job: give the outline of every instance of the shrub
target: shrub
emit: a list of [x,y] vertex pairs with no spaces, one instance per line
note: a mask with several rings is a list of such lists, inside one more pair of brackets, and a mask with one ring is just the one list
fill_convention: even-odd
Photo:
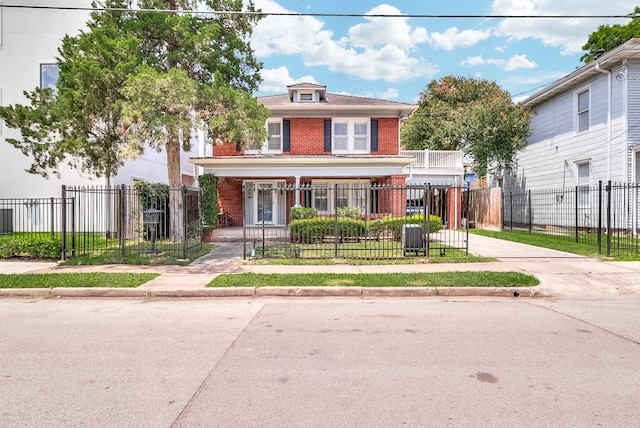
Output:
[[40,259],[46,259],[59,260],[61,257],[61,238],[57,235],[53,237],[49,235],[47,236],[21,237],[6,237],[0,241],[0,258],[26,257]]
[[[335,217],[316,217],[309,219],[300,219],[291,221],[289,226],[293,241],[304,243],[319,242],[329,236],[334,236],[335,232]],[[349,238],[359,238],[366,235],[366,225],[364,221],[345,217],[339,217],[337,234],[339,239],[342,240]]]
[[338,217],[338,234],[341,241],[348,238],[358,238],[362,237],[366,235],[366,223],[362,220],[346,217]]
[[218,192],[217,188],[218,178],[212,174],[204,174],[198,177],[198,182],[202,192],[201,197],[201,202],[203,222],[204,231],[209,231],[216,228],[218,223]]
[[[417,224],[423,226],[424,224],[424,218],[423,214],[416,214],[416,215],[400,217],[389,217],[374,221],[369,223],[368,232],[370,236],[377,237],[386,232],[390,233],[395,241],[401,240],[403,224]],[[442,229],[443,224],[441,218],[434,215],[429,215],[429,233],[435,233]]]
[[309,219],[317,217],[317,209],[308,207],[292,207],[290,213],[291,220]]
[[316,218],[304,219],[300,219],[291,221],[289,226],[292,239],[298,242],[307,243],[319,241],[323,240],[327,236],[333,235],[334,229],[334,219],[329,217],[314,217]]
[[338,215],[338,217],[345,217],[354,219],[358,219],[361,213],[361,209],[358,207],[350,207],[347,206],[343,207],[339,207],[337,211]]

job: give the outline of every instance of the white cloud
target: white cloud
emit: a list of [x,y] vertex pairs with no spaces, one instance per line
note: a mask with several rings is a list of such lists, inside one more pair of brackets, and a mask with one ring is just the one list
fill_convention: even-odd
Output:
[[261,70],[261,76],[263,80],[260,85],[259,91],[263,92],[286,93],[288,85],[299,83],[318,83],[314,77],[309,75],[296,78],[291,77],[289,70],[284,66],[273,69],[265,69]]
[[[605,24],[625,24],[624,20],[616,19],[608,20],[584,18],[510,18],[499,22],[494,34],[516,40],[520,40],[532,38],[541,40],[545,46],[560,48],[561,55],[569,55],[582,52],[582,47],[587,41],[589,34],[597,30],[598,26]],[[615,2],[604,2],[600,0],[494,0],[491,13],[497,15],[556,16],[579,15],[624,15],[633,11],[636,1],[628,0],[619,0]]]
[[514,71],[520,69],[528,69],[537,68],[538,64],[530,60],[524,55],[516,55],[507,60],[491,58],[484,58],[481,56],[468,57],[460,63],[461,66],[470,67],[485,65],[492,65],[500,67],[507,71]]
[[449,51],[462,47],[469,47],[489,38],[491,34],[491,30],[480,31],[476,30],[467,30],[459,31],[457,27],[453,27],[448,29],[443,33],[434,32],[429,35],[429,43],[436,48],[443,49]]
[[[351,45],[355,47],[368,48],[390,44],[397,46],[403,49],[412,49],[417,45],[427,41],[427,29],[420,27],[413,28],[408,23],[408,18],[394,18],[368,17],[365,18],[368,22],[355,25],[348,30],[349,37],[345,40]],[[400,10],[390,5],[385,4],[372,8],[366,15],[396,15],[401,14]]]
[[397,89],[393,88],[389,88],[384,92],[378,95],[380,96],[375,98],[380,98],[389,100],[397,98],[399,96],[399,92]]
[[[251,39],[251,44],[258,58],[280,55],[299,55],[306,66],[326,67],[330,70],[366,80],[383,80],[391,82],[419,77],[429,78],[439,70],[423,58],[410,55],[418,44],[426,42],[428,34],[424,28],[410,26],[406,18],[389,18],[367,17],[365,22],[354,25],[348,31],[348,35],[337,39],[332,31],[324,30],[324,22],[309,16],[268,16],[257,24]],[[268,12],[288,12],[285,8],[272,0],[255,0],[256,7]],[[400,10],[388,5],[380,5],[370,10],[367,14],[399,14]]]

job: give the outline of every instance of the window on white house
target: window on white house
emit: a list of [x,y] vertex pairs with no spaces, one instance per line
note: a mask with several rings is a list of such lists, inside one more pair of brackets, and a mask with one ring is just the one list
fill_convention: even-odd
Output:
[[333,153],[345,154],[358,153],[370,153],[370,124],[369,120],[351,120],[333,119],[333,133],[332,137],[333,145]]
[[578,204],[581,206],[585,206],[589,204],[589,194],[590,174],[589,163],[577,164],[578,172]]
[[40,88],[50,88],[55,89],[59,74],[59,68],[57,64],[40,64]]
[[590,102],[589,91],[588,89],[577,94],[577,132],[583,132],[588,130],[590,125],[589,112]]

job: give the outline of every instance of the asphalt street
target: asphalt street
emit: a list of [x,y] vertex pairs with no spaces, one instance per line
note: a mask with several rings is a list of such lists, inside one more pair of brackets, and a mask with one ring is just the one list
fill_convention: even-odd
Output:
[[526,427],[555,426],[639,426],[640,415],[640,295],[590,299],[489,299],[485,298],[367,299],[193,299],[151,301],[124,299],[0,299],[0,427],[62,426],[121,427],[277,427],[512,426]]

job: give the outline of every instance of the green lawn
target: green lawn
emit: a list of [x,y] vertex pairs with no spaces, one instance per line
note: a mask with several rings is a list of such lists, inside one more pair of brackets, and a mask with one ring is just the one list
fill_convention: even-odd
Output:
[[[571,253],[594,258],[602,257],[598,252],[597,244],[586,242],[577,242],[566,237],[549,235],[535,234],[529,234],[528,232],[508,231],[493,231],[477,229],[469,229],[469,232],[474,234],[542,247]],[[621,257],[614,257],[615,260],[638,260],[638,257],[632,258],[620,256]],[[603,241],[603,253],[606,248]],[[603,240],[607,238],[603,236]]]
[[192,251],[188,255],[188,259],[180,259],[182,252],[182,243],[165,244],[156,246],[164,253],[156,255],[150,255],[145,252],[149,249],[149,243],[127,247],[125,258],[121,258],[121,252],[119,248],[106,249],[80,255],[70,258],[61,264],[66,266],[85,265],[119,264],[140,265],[188,265],[194,260],[207,254],[218,246],[208,243],[203,243],[201,249]]
[[102,287],[125,288],[134,288],[151,280],[160,275],[155,273],[118,273],[93,272],[89,273],[59,273],[37,274],[0,274],[0,288],[46,288],[69,287]]
[[344,274],[317,273],[313,274],[256,274],[252,273],[234,274],[221,274],[208,283],[206,287],[255,287],[278,286],[347,286],[370,287],[525,287],[538,285],[539,281],[535,277],[516,272],[438,272],[420,273]]

